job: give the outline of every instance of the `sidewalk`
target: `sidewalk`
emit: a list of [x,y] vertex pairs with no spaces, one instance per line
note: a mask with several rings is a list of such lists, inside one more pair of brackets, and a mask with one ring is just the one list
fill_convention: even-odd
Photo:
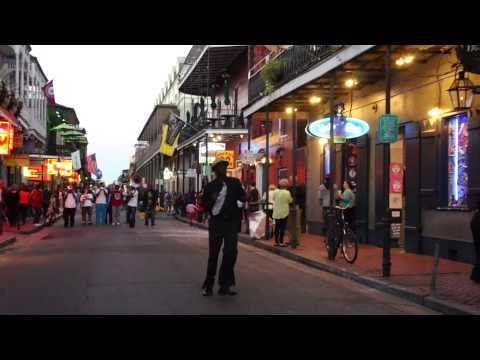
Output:
[[[302,234],[299,245],[295,250],[289,247],[281,248],[273,246],[274,240],[253,240],[243,232],[239,237],[240,241],[272,252],[298,262],[326,271],[336,274],[389,293],[400,296],[438,311],[450,314],[480,314],[480,284],[473,283],[470,279],[472,265],[444,259],[439,259],[439,270],[437,278],[437,296],[432,296],[430,287],[433,267],[433,260],[432,256],[407,253],[401,249],[391,249],[391,277],[387,279],[382,277],[382,248],[370,245],[360,244],[358,260],[353,264],[348,264],[339,253],[334,261],[328,260],[323,237],[309,234]],[[194,223],[194,225],[204,228],[207,226]],[[188,222],[186,218],[177,218],[181,221]]]

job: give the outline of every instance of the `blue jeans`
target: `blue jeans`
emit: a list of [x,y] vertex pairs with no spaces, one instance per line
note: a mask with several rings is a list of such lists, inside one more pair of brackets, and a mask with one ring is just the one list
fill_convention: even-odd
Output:
[[106,204],[96,204],[96,225],[103,225],[107,222],[105,220],[106,218]]

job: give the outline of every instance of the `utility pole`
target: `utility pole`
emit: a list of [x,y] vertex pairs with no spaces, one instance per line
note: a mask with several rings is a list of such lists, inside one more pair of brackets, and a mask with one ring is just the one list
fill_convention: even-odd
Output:
[[296,188],[297,166],[297,121],[296,114],[297,110],[295,107],[295,102],[294,102],[292,110],[293,135],[292,154],[292,184],[293,206],[292,213],[293,223],[290,244],[294,250],[299,244],[298,238],[299,236],[297,226],[297,199]]
[[332,73],[330,81],[330,92],[329,96],[330,110],[330,132],[329,145],[330,167],[330,204],[328,216],[328,237],[327,241],[329,245],[328,260],[334,260],[336,255],[335,240],[335,224],[336,220],[335,211],[335,189],[334,191],[335,183],[335,155],[334,132],[334,118],[335,114],[334,93],[334,88],[336,80],[335,77],[335,73]]
[[[385,232],[383,242],[383,277],[390,277],[391,271],[391,261],[390,227],[389,202],[389,176],[390,154],[390,143],[383,143],[383,161],[384,188],[385,210],[384,221]],[[385,111],[387,115],[390,114],[391,84],[391,46],[388,44],[385,60],[386,90],[386,96]]]
[[[269,198],[269,162],[270,164],[269,155],[269,136],[270,130],[269,109],[269,105],[267,105],[266,112],[265,124],[266,134],[266,161],[264,169],[265,169],[266,194],[266,210],[268,210]],[[270,220],[268,215],[268,213],[266,217],[265,236],[265,240],[269,240],[270,236],[269,228],[270,224]]]

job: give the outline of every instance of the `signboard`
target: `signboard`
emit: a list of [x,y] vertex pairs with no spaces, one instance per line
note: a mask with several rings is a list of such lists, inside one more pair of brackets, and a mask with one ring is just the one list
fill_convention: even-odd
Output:
[[[208,144],[208,164],[212,164],[215,159],[216,153],[218,151],[224,151],[226,148],[226,144],[224,143],[210,142]],[[205,143],[204,143],[200,145],[200,148],[199,163],[203,164],[205,163],[205,159],[206,151]]]
[[397,141],[399,132],[399,118],[397,115],[385,114],[379,118],[379,130],[378,134],[380,143],[392,143]]
[[33,165],[31,166],[27,166],[23,167],[23,176],[27,178],[31,181],[40,181],[44,180],[42,178],[43,166],[39,165]]
[[27,167],[30,165],[29,156],[27,155],[11,155],[10,157],[6,158],[5,158],[3,162],[5,166],[14,167],[19,166],[23,167]]
[[[334,117],[334,143],[344,143],[348,139],[360,137],[368,133],[369,129],[368,123],[359,119],[348,117]],[[325,118],[314,121],[308,125],[305,130],[308,135],[319,138],[330,138],[330,118]]]
[[196,178],[197,174],[197,170],[194,168],[189,168],[186,173],[186,177],[191,178]]
[[214,154],[216,158],[228,161],[228,169],[234,169],[235,167],[234,160],[235,154],[234,156],[234,151],[227,150],[225,151],[218,151]]
[[404,171],[403,167],[401,163],[393,162],[390,165],[390,177],[389,181],[390,185],[390,193],[403,193],[403,175]]
[[73,176],[72,175],[72,160],[47,159],[47,174],[52,175],[56,175],[60,174],[60,176],[67,177]]
[[81,169],[82,166],[81,165],[80,150],[74,151],[76,152],[71,153],[72,163],[72,167],[74,170],[78,170]]
[[390,228],[390,238],[393,239],[400,239],[401,235],[402,221],[402,214],[401,210],[390,210],[390,217],[391,221]]
[[245,151],[240,157],[242,163],[246,165],[248,165],[253,164],[253,163],[255,159],[255,155],[252,151],[246,150]]
[[13,139],[11,139],[11,133],[14,131],[11,128],[10,122],[5,120],[1,120],[0,123],[0,155],[9,155],[11,150],[11,145],[13,145]]

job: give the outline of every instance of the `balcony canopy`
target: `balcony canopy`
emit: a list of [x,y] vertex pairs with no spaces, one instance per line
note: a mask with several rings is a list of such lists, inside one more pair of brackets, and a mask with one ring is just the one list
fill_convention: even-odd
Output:
[[181,81],[179,88],[180,92],[187,94],[201,96],[207,96],[207,86],[215,82],[221,75],[234,61],[238,56],[248,48],[248,45],[207,45],[197,57],[191,59],[193,63],[191,67],[185,76]]

